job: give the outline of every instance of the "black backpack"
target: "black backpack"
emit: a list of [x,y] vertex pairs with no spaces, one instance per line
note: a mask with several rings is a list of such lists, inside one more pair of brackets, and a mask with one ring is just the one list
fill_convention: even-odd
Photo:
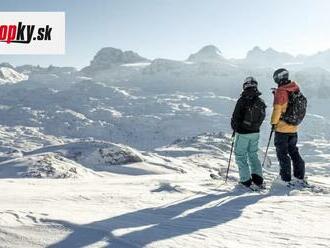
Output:
[[288,106],[285,113],[282,115],[281,120],[282,120],[289,124],[294,125],[299,125],[303,120],[306,114],[307,104],[307,99],[300,91],[296,91],[289,94],[289,97]]
[[242,127],[247,130],[254,131],[254,130],[258,130],[262,124],[265,118],[266,114],[266,106],[263,100],[258,97],[257,97],[252,101],[251,101],[245,106],[244,110],[244,117],[242,123]]

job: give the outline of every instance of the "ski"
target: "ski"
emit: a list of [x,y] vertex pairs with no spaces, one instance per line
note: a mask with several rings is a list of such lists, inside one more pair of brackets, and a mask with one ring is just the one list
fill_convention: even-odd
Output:
[[265,194],[269,192],[266,187],[262,186],[264,187],[260,187],[256,185],[254,185],[254,184],[248,187],[240,184],[238,184],[237,186],[236,184],[236,189],[240,190],[241,191],[253,193],[256,193]]
[[302,191],[309,191],[313,193],[328,193],[328,190],[326,188],[312,184],[310,184],[306,182],[302,183],[304,184],[288,183],[287,187],[294,190],[294,189]]
[[[253,184],[249,187],[247,187],[238,183],[235,187],[237,189],[241,191],[249,192],[253,192],[263,194],[267,193],[269,190],[263,185],[260,187],[256,185]],[[210,174],[211,179],[216,180],[223,180],[224,182],[224,178],[221,176],[217,174],[213,173]]]
[[254,184],[253,184],[249,187],[248,187],[250,190],[254,192],[265,193],[267,192],[267,189],[265,185],[259,186],[258,186]]

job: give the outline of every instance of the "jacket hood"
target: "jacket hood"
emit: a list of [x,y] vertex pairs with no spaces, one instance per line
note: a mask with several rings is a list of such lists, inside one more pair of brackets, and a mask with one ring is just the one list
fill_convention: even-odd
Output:
[[248,99],[252,99],[261,95],[261,91],[260,93],[257,88],[253,87],[252,88],[248,88],[241,93],[241,96],[244,98]]
[[278,89],[279,90],[284,90],[288,92],[295,92],[300,90],[299,87],[296,82],[292,81],[290,83],[283,85],[279,86]]

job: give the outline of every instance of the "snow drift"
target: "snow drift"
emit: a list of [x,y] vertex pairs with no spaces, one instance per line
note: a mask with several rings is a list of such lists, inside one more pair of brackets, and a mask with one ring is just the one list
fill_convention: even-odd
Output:
[[64,178],[84,178],[92,176],[97,176],[97,174],[92,171],[73,161],[54,153],[39,154],[41,155],[26,156],[21,158],[10,160],[0,163],[0,172],[1,178],[51,178],[55,179]]

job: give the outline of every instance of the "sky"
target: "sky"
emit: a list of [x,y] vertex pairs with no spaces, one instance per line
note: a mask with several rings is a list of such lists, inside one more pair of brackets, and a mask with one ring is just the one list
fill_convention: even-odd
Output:
[[212,44],[217,46],[226,58],[242,58],[246,56],[247,51],[258,45],[264,49],[271,47],[279,51],[289,52],[294,55],[301,54],[313,54],[330,48],[330,0],[324,0],[190,0],[55,0],[14,0],[6,1],[0,0],[0,11],[66,11],[66,55],[0,55],[0,62],[9,62],[15,65],[29,64],[74,66],[80,68],[87,65],[99,49],[109,46],[127,50],[132,50],[147,58],[165,58],[183,60],[206,45]]

